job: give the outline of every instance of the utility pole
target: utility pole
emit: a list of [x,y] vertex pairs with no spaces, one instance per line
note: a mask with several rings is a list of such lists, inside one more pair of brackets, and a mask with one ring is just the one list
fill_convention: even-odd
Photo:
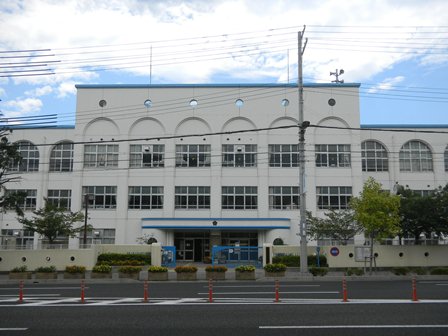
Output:
[[298,88],[299,110],[299,181],[300,203],[300,224],[299,222],[300,230],[300,271],[303,275],[308,272],[307,252],[306,221],[306,203],[305,180],[305,134],[306,128],[310,125],[309,121],[304,121],[303,81],[302,62],[302,57],[306,47],[307,39],[306,39],[302,49],[302,41],[306,26],[304,26],[303,31],[298,33]]

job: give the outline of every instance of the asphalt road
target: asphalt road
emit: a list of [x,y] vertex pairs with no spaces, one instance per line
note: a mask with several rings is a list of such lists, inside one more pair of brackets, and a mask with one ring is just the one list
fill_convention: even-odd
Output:
[[367,281],[347,283],[349,302],[342,302],[341,283],[323,282],[301,283],[293,282],[280,282],[279,302],[275,302],[274,282],[228,282],[214,283],[213,303],[208,303],[208,284],[204,282],[178,283],[149,283],[149,302],[143,302],[143,283],[111,284],[86,284],[84,304],[80,302],[80,287],[73,284],[37,284],[24,286],[24,303],[17,303],[17,288],[13,285],[0,285],[0,335],[83,335],[124,335],[128,336],[149,335],[211,335],[215,336],[260,335],[387,335],[448,335],[448,281],[422,281],[417,283],[418,303],[411,300],[412,288],[408,281],[371,282]]

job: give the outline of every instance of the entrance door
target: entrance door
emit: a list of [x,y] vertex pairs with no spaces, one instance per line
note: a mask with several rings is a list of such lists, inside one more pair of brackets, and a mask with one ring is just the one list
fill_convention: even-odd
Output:
[[194,249],[195,243],[194,245],[195,240],[193,239],[185,239],[185,245],[184,256],[184,260],[189,261],[193,261],[194,259]]

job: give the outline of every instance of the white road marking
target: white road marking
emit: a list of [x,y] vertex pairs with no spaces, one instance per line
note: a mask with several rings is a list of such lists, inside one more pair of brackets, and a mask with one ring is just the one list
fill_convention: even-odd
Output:
[[[53,297],[60,296],[60,294],[33,294],[29,296],[24,295],[24,298],[35,297]],[[11,295],[3,294],[5,295],[0,295],[0,297],[18,297],[18,294],[9,294]]]
[[[80,286],[76,287],[27,287],[25,284],[24,289],[25,290],[60,290],[58,289],[65,290],[79,290],[80,288]],[[6,287],[0,288],[0,290],[16,290],[20,287],[16,286],[18,287]],[[86,289],[90,288],[86,286],[85,289]]]
[[119,303],[127,303],[138,302],[142,301],[142,298],[121,298],[123,299],[108,301],[101,301],[93,303],[89,303],[86,305],[92,306],[107,305],[111,305]]
[[73,302],[80,301],[80,298],[69,298],[67,299],[55,300],[45,301],[41,301],[30,303],[24,303],[19,305],[22,306],[27,306],[27,307],[31,306],[35,306],[54,305],[52,304],[57,305],[58,303]]
[[334,325],[324,326],[320,325],[318,326],[259,326],[259,329],[349,329],[353,328],[360,329],[383,328],[448,328],[448,325]]
[[[270,295],[274,295],[274,292],[213,292],[213,295],[257,295],[261,294]],[[299,291],[295,291],[289,292],[283,291],[279,291],[279,294],[338,294],[341,292],[337,291],[305,291],[307,292]],[[199,295],[204,295],[208,294],[208,292],[206,293],[196,293]]]
[[28,330],[28,328],[0,328],[0,331],[24,331]]

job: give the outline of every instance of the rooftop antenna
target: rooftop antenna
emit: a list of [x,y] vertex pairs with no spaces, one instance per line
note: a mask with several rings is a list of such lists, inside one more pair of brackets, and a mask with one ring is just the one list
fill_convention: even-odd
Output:
[[335,76],[336,79],[331,81],[334,83],[344,83],[344,80],[339,80],[339,76],[343,74],[344,74],[344,70],[342,69],[338,70],[337,68],[335,72],[330,72],[330,76]]

